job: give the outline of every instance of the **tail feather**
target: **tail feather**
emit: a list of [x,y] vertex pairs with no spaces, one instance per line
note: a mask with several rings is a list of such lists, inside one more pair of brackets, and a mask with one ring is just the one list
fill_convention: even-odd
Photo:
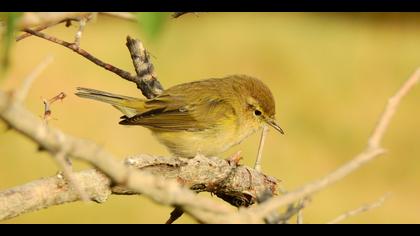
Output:
[[79,96],[79,97],[91,99],[107,103],[112,105],[122,112],[125,116],[131,117],[141,112],[144,108],[144,102],[145,100],[137,98],[130,97],[106,92],[93,89],[78,87],[75,95]]

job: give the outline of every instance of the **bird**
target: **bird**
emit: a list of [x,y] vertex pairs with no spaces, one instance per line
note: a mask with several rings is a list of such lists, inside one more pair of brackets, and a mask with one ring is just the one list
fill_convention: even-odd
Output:
[[120,125],[135,125],[142,126],[151,130],[153,135],[176,157],[193,158],[199,154],[206,156],[216,156],[235,146],[260,129],[267,125],[284,134],[282,129],[275,118],[275,102],[272,92],[261,80],[247,75],[232,75],[221,78],[212,78],[179,84],[165,90],[159,95],[151,99],[135,98],[82,87],[78,87],[75,94],[80,97],[91,99],[110,104],[122,112]]

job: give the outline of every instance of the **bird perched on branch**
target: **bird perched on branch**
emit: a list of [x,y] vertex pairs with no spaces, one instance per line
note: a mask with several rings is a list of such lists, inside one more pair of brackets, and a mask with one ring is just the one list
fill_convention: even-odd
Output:
[[134,98],[86,88],[77,88],[77,96],[91,99],[111,104],[124,114],[119,123],[123,125],[139,125],[150,129],[160,142],[166,146],[171,153],[179,157],[192,158],[199,154],[207,156],[215,156],[238,144],[246,138],[264,126],[269,125],[283,134],[283,131],[275,119],[275,104],[273,96],[269,88],[258,79],[244,75],[234,75],[223,78],[215,78],[180,84],[163,91],[159,96],[149,99]]

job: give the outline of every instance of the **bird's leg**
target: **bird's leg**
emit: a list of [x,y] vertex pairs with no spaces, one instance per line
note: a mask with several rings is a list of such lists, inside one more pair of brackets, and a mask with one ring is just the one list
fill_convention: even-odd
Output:
[[254,167],[255,170],[259,172],[261,172],[261,168],[262,152],[265,141],[266,136],[268,132],[268,130],[267,126],[264,125],[262,131],[260,140],[259,145],[258,152],[256,160]]

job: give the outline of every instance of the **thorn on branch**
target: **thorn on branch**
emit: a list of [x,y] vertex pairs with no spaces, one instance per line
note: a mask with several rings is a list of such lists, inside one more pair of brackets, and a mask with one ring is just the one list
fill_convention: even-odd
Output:
[[52,98],[48,100],[43,99],[44,107],[44,116],[43,118],[45,122],[49,122],[48,121],[51,117],[52,112],[51,109],[51,105],[55,102],[59,100],[62,101],[66,96],[64,92],[62,92]]

